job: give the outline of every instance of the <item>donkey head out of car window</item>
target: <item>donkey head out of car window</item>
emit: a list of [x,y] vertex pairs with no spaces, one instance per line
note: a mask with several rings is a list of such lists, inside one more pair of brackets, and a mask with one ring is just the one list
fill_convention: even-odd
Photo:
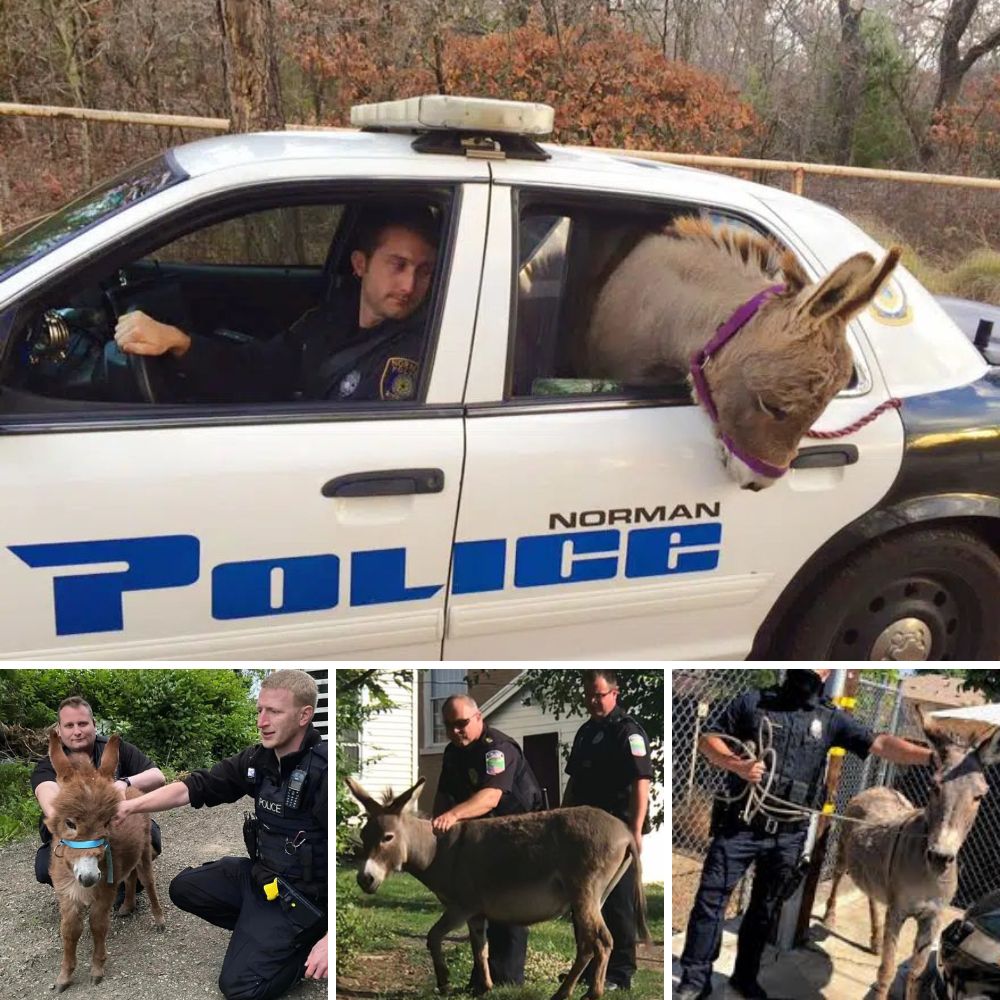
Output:
[[[853,356],[846,337],[846,324],[871,302],[898,259],[899,252],[893,249],[879,264],[866,252],[851,257],[818,283],[809,283],[790,253],[783,261],[785,291],[766,302],[748,323],[707,365],[704,373],[718,411],[718,431],[730,437],[740,451],[779,469],[787,468],[796,455],[799,443],[836,394],[848,386],[853,370]],[[775,479],[756,471],[729,449],[722,448],[727,469],[741,485],[765,487]]]
[[[741,486],[758,489],[770,485],[777,477],[760,472],[761,464],[784,471],[795,456],[801,438],[837,393],[849,384],[853,368],[852,353],[846,338],[846,324],[871,302],[900,257],[895,247],[878,263],[868,252],[855,255],[812,284],[794,253],[752,232],[712,224],[708,219],[687,217],[676,220],[663,232],[645,237],[619,264],[598,295],[587,337],[588,360],[598,375],[641,384],[655,384],[665,371],[687,372],[692,355],[701,350],[740,307],[768,287],[781,286],[703,366],[704,377],[718,417],[716,432],[732,443],[722,449],[726,469]],[[633,323],[621,324],[621,316],[634,316]],[[756,470],[737,455],[750,456]]]

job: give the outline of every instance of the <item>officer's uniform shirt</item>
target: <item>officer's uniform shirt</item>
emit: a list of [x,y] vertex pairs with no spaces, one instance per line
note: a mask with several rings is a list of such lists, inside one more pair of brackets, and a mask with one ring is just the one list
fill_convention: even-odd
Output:
[[[154,763],[133,744],[120,740],[118,764],[115,771],[115,779],[134,776],[155,767]],[[55,770],[48,755],[37,763],[30,778],[31,786],[33,791],[43,782],[57,780]],[[95,739],[95,743],[91,756],[91,760],[95,767],[99,766],[101,758],[109,741],[108,737],[98,734]],[[70,751],[63,746],[64,752],[70,757]]]
[[[839,709],[826,697],[815,695],[805,703],[794,704],[788,701],[780,685],[766,689],[754,689],[719,707],[710,713],[703,730],[704,734],[725,733],[747,742],[759,743],[762,718],[766,715],[772,726],[772,745],[776,751],[779,770],[782,774],[799,776],[803,782],[815,785],[822,777],[822,771],[829,751],[833,746],[841,747],[865,760],[876,736],[852,715]],[[730,794],[735,795],[745,790],[745,783],[730,771],[726,776]],[[802,805],[813,806],[810,801]]]
[[[279,762],[273,750],[257,744],[217,763],[210,768],[197,770],[181,780],[187,786],[191,805],[196,808],[235,802],[245,796],[255,797],[260,768],[269,770],[278,783],[284,782],[303,759],[311,747],[322,742],[321,735],[309,724],[301,748],[294,753],[282,756]],[[309,791],[315,795],[311,811],[318,824],[324,831],[328,829],[328,784],[324,770],[318,788]],[[255,866],[255,876],[260,874],[262,881],[267,873]]]
[[629,823],[630,788],[638,778],[653,779],[648,736],[638,722],[617,706],[602,719],[590,719],[577,732],[565,771],[572,777],[573,804],[596,806]]
[[201,399],[230,402],[270,402],[296,399],[342,401],[404,401],[416,398],[427,323],[426,307],[402,320],[387,319],[373,328],[359,327],[360,286],[356,284],[301,316],[288,330],[268,339],[240,344],[192,334],[189,350],[180,358],[170,357],[169,362],[185,382],[186,392]]
[[483,788],[498,789],[502,792],[501,800],[487,816],[499,816],[517,814],[541,808],[540,793],[536,796],[538,786],[524,761],[522,752],[514,740],[500,731],[485,724],[480,738],[467,746],[460,748],[451,743],[445,748],[438,790],[451,798],[455,804],[466,801]]

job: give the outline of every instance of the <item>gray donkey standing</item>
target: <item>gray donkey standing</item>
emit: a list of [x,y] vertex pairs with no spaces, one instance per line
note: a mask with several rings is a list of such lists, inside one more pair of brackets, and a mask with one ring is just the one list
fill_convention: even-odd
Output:
[[601,997],[613,942],[600,908],[631,862],[636,865],[636,908],[638,937],[648,941],[638,848],[630,830],[622,821],[601,810],[586,806],[461,822],[437,837],[430,822],[405,809],[425,779],[395,798],[389,790],[381,803],[375,801],[354,779],[346,779],[351,792],[366,809],[368,819],[362,833],[363,857],[357,880],[364,892],[373,894],[392,871],[407,871],[435,894],[446,909],[427,936],[440,992],[447,992],[448,972],[441,948],[445,935],[467,923],[477,976],[488,991],[492,986],[487,963],[486,920],[526,925],[552,919],[572,907],[577,949],[576,961],[551,1000],[567,1000],[592,957],[596,967],[587,1000]]
[[[919,981],[927,965],[930,950],[939,933],[943,912],[956,894],[958,883],[957,854],[971,829],[988,784],[982,769],[1000,761],[1000,729],[991,730],[970,746],[955,741],[938,723],[919,713],[924,732],[933,749],[934,776],[927,807],[919,810],[900,792],[884,787],[872,788],[852,798],[844,814],[865,823],[844,822],[831,890],[824,919],[827,928],[835,927],[837,891],[845,871],[869,898],[872,952],[878,954],[881,937],[881,959],[875,991],[876,1000],[886,1000],[896,970],[895,955],[900,928],[910,916],[918,921],[918,931],[906,987],[906,1000],[917,1000]],[[883,934],[876,901],[887,905]]]

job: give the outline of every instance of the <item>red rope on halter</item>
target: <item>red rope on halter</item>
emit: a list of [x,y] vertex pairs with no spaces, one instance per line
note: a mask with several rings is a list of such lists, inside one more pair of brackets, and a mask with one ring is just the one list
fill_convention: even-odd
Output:
[[881,403],[866,415],[853,423],[841,429],[828,431],[807,431],[804,436],[815,439],[834,439],[846,436],[858,430],[874,420],[882,413],[890,409],[897,409],[903,404],[899,398],[893,397]]

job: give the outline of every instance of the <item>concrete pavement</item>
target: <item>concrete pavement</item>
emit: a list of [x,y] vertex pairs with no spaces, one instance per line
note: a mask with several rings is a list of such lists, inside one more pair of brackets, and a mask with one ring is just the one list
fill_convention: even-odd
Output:
[[[792,951],[780,952],[768,945],[758,981],[774,1000],[869,1000],[880,960],[868,950],[870,931],[867,899],[845,879],[838,901],[837,930],[830,932],[820,924],[829,884],[824,885],[812,913],[810,944]],[[727,987],[727,979],[734,966],[739,920],[727,921],[720,957],[714,967],[712,1000],[733,1000],[740,995]],[[907,963],[912,951],[917,923],[911,919],[903,927],[897,950],[897,974],[890,996],[894,1000],[902,1000],[906,969],[900,967]],[[672,982],[675,989],[681,976],[678,960],[683,948],[684,936],[678,933],[672,939],[673,969]],[[942,926],[947,926],[961,911],[949,910]]]

